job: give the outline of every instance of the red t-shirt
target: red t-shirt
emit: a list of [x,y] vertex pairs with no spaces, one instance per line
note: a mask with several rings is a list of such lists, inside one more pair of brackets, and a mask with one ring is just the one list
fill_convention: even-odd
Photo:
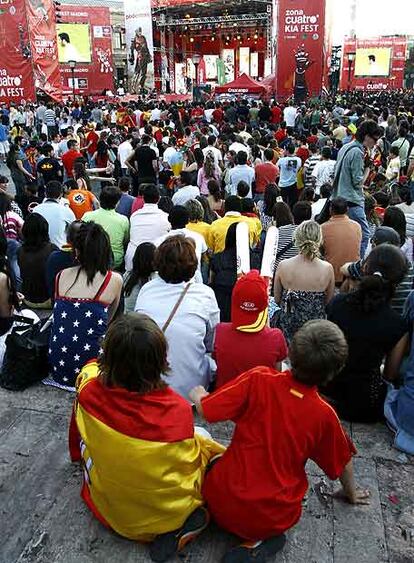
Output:
[[92,130],[87,133],[86,138],[86,145],[88,145],[91,141],[92,143],[87,150],[88,154],[92,156],[96,151],[97,149],[97,144],[99,140],[99,135],[93,130]]
[[268,184],[275,183],[279,175],[279,169],[276,165],[271,162],[266,162],[258,164],[255,168],[256,188],[256,193],[264,193],[265,190]]
[[224,113],[222,109],[221,108],[217,108],[213,111],[212,116],[214,121],[218,123],[221,123],[223,119],[224,115]]
[[277,140],[279,144],[287,137],[287,133],[285,129],[279,129],[275,132],[274,136],[276,140]]
[[204,112],[202,108],[201,107],[197,107],[191,110],[191,117],[197,119],[201,119],[203,116],[204,118]]
[[131,215],[136,211],[144,207],[144,201],[143,196],[136,196],[132,204],[131,211]]
[[302,165],[305,163],[308,158],[309,158],[310,154],[309,150],[304,146],[302,146],[297,149],[296,154],[302,161]]
[[202,400],[202,407],[206,420],[211,423],[232,419],[237,424],[231,443],[221,459],[206,474],[202,493],[213,518],[219,526],[243,539],[257,541],[281,534],[297,523],[301,516],[302,502],[308,487],[305,466],[308,459],[313,459],[332,481],[338,478],[356,451],[355,447],[344,431],[334,410],[319,396],[316,387],[309,387],[297,382],[289,371],[282,373],[268,367],[258,367],[245,373]]
[[61,159],[67,175],[70,178],[74,177],[73,176],[73,167],[74,161],[78,158],[82,158],[83,154],[78,151],[71,149],[65,153],[63,154]]
[[275,106],[271,108],[272,115],[271,122],[274,124],[279,124],[281,121],[281,117],[282,113],[281,109],[277,106]]
[[261,331],[257,333],[247,333],[236,330],[231,323],[221,323],[217,325],[214,346],[214,354],[217,364],[217,388],[222,386],[239,375],[259,365],[274,368],[276,363],[285,359],[288,352],[286,342],[282,332],[278,329],[274,328],[266,327]]
[[317,144],[319,139],[318,138],[316,135],[310,135],[307,139],[308,144]]

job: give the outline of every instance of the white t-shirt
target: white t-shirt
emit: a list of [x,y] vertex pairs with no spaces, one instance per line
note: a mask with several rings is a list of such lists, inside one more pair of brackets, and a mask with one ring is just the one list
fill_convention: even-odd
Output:
[[117,152],[118,159],[120,163],[121,168],[126,168],[125,160],[126,160],[129,155],[133,152],[132,144],[128,141],[123,141],[118,147],[118,154]]
[[321,186],[326,183],[331,183],[333,179],[334,175],[335,165],[335,161],[331,160],[321,160],[317,162],[313,170],[312,175],[316,180],[315,187],[315,191],[319,196]]
[[239,142],[235,141],[229,147],[229,151],[233,151],[237,154],[238,152],[243,151],[247,154],[248,158],[250,155],[250,149],[245,145]]
[[[189,289],[181,303],[165,333],[168,344],[168,361],[170,368],[165,380],[174,390],[187,399],[189,391],[195,386],[200,385],[207,387],[211,381],[216,366],[208,352],[212,352],[215,327],[219,321],[220,313],[213,290],[205,285],[192,283]],[[180,297],[187,283],[169,284],[158,277],[143,286],[139,293],[135,307],[136,312],[147,314],[162,328]]]
[[211,146],[207,146],[202,150],[204,157],[205,158],[208,153],[211,152],[214,156],[214,160],[216,165],[219,166],[219,164],[223,159],[221,152],[217,147]]
[[398,180],[399,174],[400,176],[400,172],[401,164],[400,159],[397,155],[397,157],[390,159],[386,171],[386,176],[387,180]]
[[188,201],[194,199],[200,195],[200,189],[196,186],[190,185],[181,188],[173,195],[172,199],[173,205],[180,205],[184,206]]
[[160,237],[153,242],[156,247],[160,246],[161,244],[166,238],[177,235],[182,235],[193,240],[195,244],[195,250],[198,262],[198,268],[195,274],[194,279],[195,283],[203,283],[201,271],[201,262],[202,256],[208,249],[206,242],[204,238],[201,234],[197,233],[186,228],[176,229],[170,231],[164,236]]
[[283,114],[284,121],[286,122],[287,127],[294,127],[295,125],[297,110],[294,106],[289,106],[284,109]]
[[171,167],[171,160],[172,158],[177,152],[176,148],[172,146],[169,146],[164,152],[163,157],[163,161],[168,163]]

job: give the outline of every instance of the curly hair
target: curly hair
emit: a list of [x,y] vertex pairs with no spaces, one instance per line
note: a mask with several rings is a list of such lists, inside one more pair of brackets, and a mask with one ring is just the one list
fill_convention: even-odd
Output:
[[304,222],[300,225],[297,228],[294,235],[294,242],[299,251],[299,253],[309,260],[312,261],[320,256],[320,248],[322,244],[322,233],[320,225],[314,221],[310,220]]
[[155,268],[158,272],[159,276],[167,283],[176,284],[189,281],[194,276],[198,266],[198,262],[195,250],[195,244],[193,239],[187,238],[182,235],[175,235],[167,238],[158,248],[155,255]]

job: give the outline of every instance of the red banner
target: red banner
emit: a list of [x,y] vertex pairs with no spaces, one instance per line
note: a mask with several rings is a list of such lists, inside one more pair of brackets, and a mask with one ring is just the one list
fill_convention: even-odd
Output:
[[[59,59],[62,76],[64,94],[71,95],[73,91],[73,81],[76,94],[85,95],[103,95],[107,89],[113,91],[114,87],[114,74],[112,58],[112,32],[109,8],[105,7],[72,6],[64,5],[61,11],[63,24],[58,24],[58,46],[61,54]],[[76,60],[76,64],[73,73],[70,67],[66,62],[72,59]],[[70,54],[62,61],[63,51],[67,50],[72,44]],[[69,35],[79,39],[68,44],[65,40]]]
[[297,101],[302,101],[308,96],[318,96],[321,92],[326,61],[325,50],[325,0],[280,0],[279,7],[277,46],[277,95],[283,97],[288,97],[294,94]]
[[0,65],[0,100],[3,102],[10,102],[21,103],[22,100],[31,101],[35,101],[35,94],[29,37],[28,38],[25,4],[25,0],[1,0],[0,11],[0,47],[2,55]]
[[33,69],[35,86],[57,101],[61,101],[62,97],[62,89],[61,78],[58,60],[55,17],[55,11],[52,0],[42,0],[42,2],[35,2],[30,0],[26,2],[28,30],[31,48]]
[[378,38],[364,40],[352,39],[347,39],[344,44],[341,81],[340,87],[344,90],[351,89],[373,91],[391,90],[403,88],[404,80],[404,75],[407,47],[407,38],[399,36],[394,37]]

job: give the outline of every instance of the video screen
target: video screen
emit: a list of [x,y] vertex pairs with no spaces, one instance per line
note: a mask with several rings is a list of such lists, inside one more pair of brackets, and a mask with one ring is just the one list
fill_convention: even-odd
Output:
[[388,77],[390,73],[391,52],[391,48],[361,48],[356,50],[355,65],[355,69],[354,76],[384,77]]
[[58,61],[61,63],[67,63],[72,60],[78,63],[87,63],[91,62],[91,46],[89,24],[58,23],[60,24],[56,24],[57,34],[58,56]]

